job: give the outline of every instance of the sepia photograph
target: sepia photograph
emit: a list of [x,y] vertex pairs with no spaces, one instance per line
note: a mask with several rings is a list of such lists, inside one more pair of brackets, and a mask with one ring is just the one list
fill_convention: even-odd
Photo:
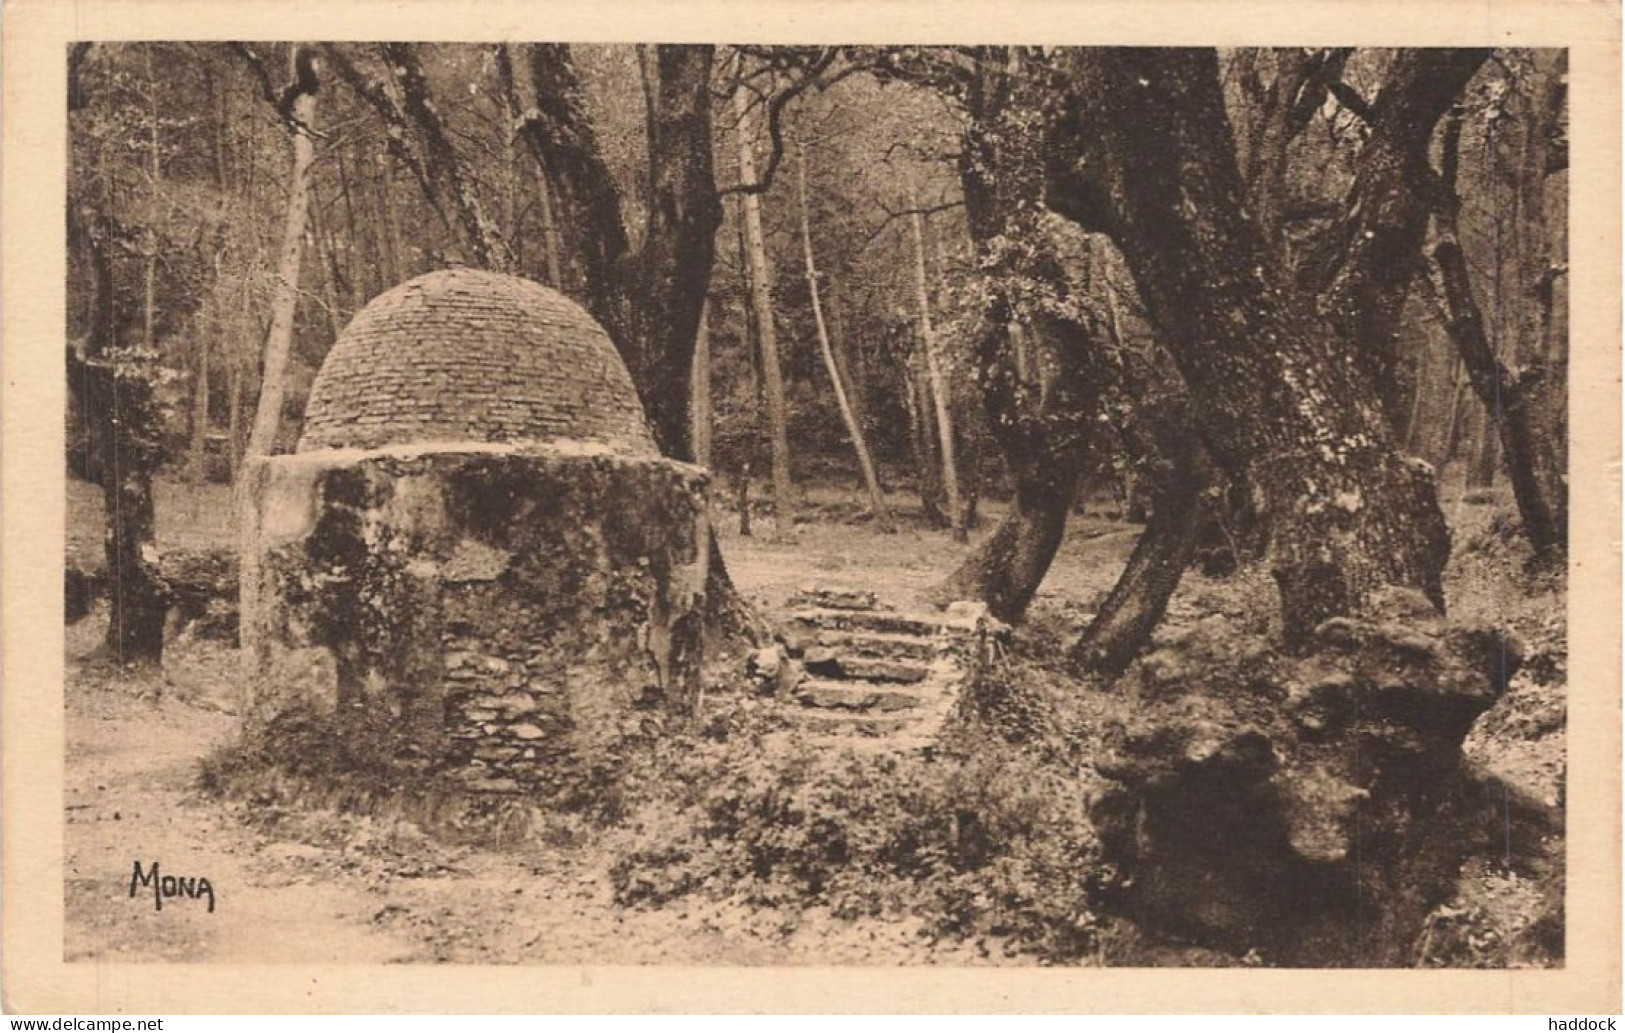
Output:
[[[1546,971],[1597,964],[1573,936],[1572,791],[1601,803],[1602,919],[1618,926],[1618,555],[1606,555],[1589,678],[1571,680],[1571,569],[1591,557],[1569,514],[1592,491],[1617,540],[1617,440],[1608,485],[1578,480],[1570,442],[1619,424],[1616,367],[1590,425],[1571,402],[1571,237],[1589,216],[1570,174],[1572,49],[1557,45],[1271,45],[1169,46],[940,41],[701,43],[679,31],[644,42],[398,40],[376,19],[370,37],[56,39],[61,304],[31,343],[56,368],[33,481],[61,507],[61,538],[6,542],[60,568],[61,604],[35,599],[59,679],[59,838],[48,839],[60,941],[34,944],[63,967],[372,966],[420,973],[600,967],[797,970],[1254,970]],[[1602,714],[1613,761],[1578,789],[1569,737],[1578,713]],[[15,720],[7,718],[7,801],[19,790]],[[1600,940],[1618,998],[1618,928]],[[1617,251],[1618,194],[1597,222]]]

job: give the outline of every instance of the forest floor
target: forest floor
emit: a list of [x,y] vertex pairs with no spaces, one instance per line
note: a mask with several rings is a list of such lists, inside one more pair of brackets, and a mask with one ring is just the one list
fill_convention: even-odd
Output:
[[[611,828],[571,822],[507,843],[449,841],[398,815],[264,805],[203,792],[199,764],[233,739],[239,678],[234,649],[183,635],[170,642],[162,678],[125,679],[96,655],[105,618],[101,611],[67,629],[66,956],[68,960],[437,962],[587,964],[1034,964],[1243,964],[1249,960],[1181,949],[1166,953],[1120,921],[1101,924],[1070,899],[1047,910],[1029,903],[1013,921],[992,927],[962,917],[991,891],[983,882],[963,882],[923,895],[904,872],[893,895],[852,905],[814,877],[815,891],[733,892],[714,883],[727,866],[689,850],[673,856],[654,849],[675,817],[636,809]],[[1497,491],[1447,502],[1457,541],[1448,584],[1453,613],[1511,624],[1530,646],[1532,663],[1469,739],[1469,756],[1524,794],[1558,808],[1563,800],[1565,647],[1562,586],[1522,576],[1509,499]],[[793,543],[769,541],[770,520],[758,523],[758,537],[741,538],[729,513],[719,521],[733,579],[769,620],[803,584],[875,590],[885,602],[910,609],[967,551],[944,532],[914,528],[883,536],[864,523],[842,493],[814,491]],[[1139,526],[1097,516],[1076,517],[1014,650],[1039,672],[1111,585],[1135,541]],[[1552,958],[1506,949],[1533,920],[1545,892],[1514,864],[1482,859],[1463,876],[1462,891],[1435,923],[1450,942],[1426,959],[1436,964],[1549,964]],[[161,549],[230,547],[229,490],[165,483],[158,494]],[[1268,583],[1187,576],[1159,634],[1170,634],[1219,607],[1252,606]],[[133,862],[161,862],[165,874],[209,878],[217,901],[212,914],[202,900],[170,899],[156,910],[150,890],[129,894]],[[68,557],[93,564],[101,537],[99,492],[70,482]],[[1008,879],[1078,878],[1070,859],[1041,854],[1010,860]],[[1075,909],[1089,949],[1062,951],[1022,923],[1052,923]],[[1063,686],[1098,729],[1120,705],[1107,694]],[[888,770],[888,775],[919,790],[917,769]],[[692,885],[661,869],[663,860],[693,876]],[[983,535],[1002,513],[985,505]]]

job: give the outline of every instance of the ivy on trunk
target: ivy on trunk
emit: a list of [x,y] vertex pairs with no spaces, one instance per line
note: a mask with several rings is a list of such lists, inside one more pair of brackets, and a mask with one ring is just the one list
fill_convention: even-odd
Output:
[[1270,274],[1271,255],[1256,225],[1247,217],[1213,51],[1134,49],[1079,50],[1067,55],[1070,75],[1050,128],[1048,203],[1063,215],[1118,241],[1147,311],[1190,389],[1193,417],[1220,468],[1248,484],[1269,529],[1269,554],[1288,640],[1300,640],[1330,617],[1356,612],[1374,592],[1386,586],[1416,587],[1443,610],[1441,578],[1450,542],[1429,469],[1405,460],[1390,445],[1374,384],[1339,347],[1337,334],[1306,298],[1282,287]]

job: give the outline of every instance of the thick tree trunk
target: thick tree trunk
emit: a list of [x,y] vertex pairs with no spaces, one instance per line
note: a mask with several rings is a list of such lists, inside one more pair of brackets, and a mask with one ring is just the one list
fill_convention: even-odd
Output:
[[856,453],[861,472],[870,501],[870,508],[880,530],[886,533],[894,533],[895,527],[880,488],[874,464],[864,434],[848,398],[840,367],[832,348],[822,309],[818,274],[811,240],[809,208],[807,197],[805,147],[798,142],[797,180],[800,223],[805,271],[821,355],[830,378],[840,414]]
[[1151,323],[1185,377],[1197,430],[1218,466],[1245,481],[1263,515],[1290,656],[1219,614],[1130,666],[1119,686],[1129,702],[1096,763],[1109,784],[1089,810],[1106,858],[1124,874],[1125,898],[1142,922],[1166,921],[1237,950],[1255,947],[1271,964],[1406,964],[1428,913],[1452,891],[1464,857],[1462,816],[1451,804],[1464,786],[1461,745],[1476,718],[1503,692],[1520,659],[1517,647],[1494,629],[1456,627],[1442,620],[1441,574],[1450,544],[1430,471],[1399,456],[1390,442],[1378,386],[1313,299],[1271,277],[1268,247],[1243,206],[1213,52],[1124,48],[1069,52],[1061,107],[1051,125],[1050,204],[1066,215],[1115,237],[1134,276]]
[[[571,290],[606,330],[629,367],[663,454],[681,460],[694,459],[690,407],[695,349],[712,270],[715,232],[721,217],[711,150],[710,76],[714,47],[664,44],[655,49],[647,124],[651,194],[641,254],[632,252],[615,181],[603,157],[567,45],[535,44],[524,47],[522,53],[522,130],[559,201],[554,213],[563,239],[572,240],[582,283]],[[757,638],[762,631],[731,582],[713,532],[707,578],[708,627]]]
[[[759,195],[747,191],[742,196],[750,284],[758,331],[764,390],[769,426],[774,494],[776,536],[783,540],[794,536],[794,505],[783,376],[780,368],[771,297],[772,274],[770,270],[761,223]],[[756,185],[755,159],[745,93],[740,90],[735,92],[734,103],[738,121],[738,138],[741,185]]]
[[653,51],[652,107],[646,114],[650,167],[650,194],[634,282],[625,285],[634,350],[633,377],[663,455],[685,461],[694,460],[689,405],[694,351],[711,278],[721,207],[715,188],[711,140],[710,75],[714,52],[712,47],[659,45]]
[[1004,75],[994,54],[984,54],[983,75],[969,101],[972,123],[965,135],[959,169],[969,231],[987,279],[977,357],[986,422],[1001,451],[1015,487],[1013,505],[1004,520],[931,595],[939,603],[967,597],[985,602],[993,615],[1011,624],[1020,620],[1039,587],[1060,544],[1088,453],[1091,426],[1101,393],[1113,378],[1105,341],[1090,318],[1082,317],[1083,293],[1072,280],[1092,278],[1092,270],[1069,276],[1051,225],[1037,214],[1042,196],[1040,128],[1024,116],[1041,102],[1011,88],[1026,79]]
[[369,79],[338,46],[328,45],[324,51],[336,71],[364,101],[371,105],[389,128],[387,139],[390,151],[402,159],[417,180],[424,196],[465,250],[469,265],[504,272],[512,266],[512,255],[498,228],[486,213],[463,160],[458,156],[434,100],[419,58],[419,43],[380,43],[377,49],[388,71],[380,83]]
[[1450,543],[1430,472],[1401,458],[1389,444],[1374,383],[1341,357],[1331,327],[1271,280],[1265,243],[1245,212],[1212,52],[1124,49],[1080,51],[1069,57],[1073,77],[1052,132],[1050,202],[1061,214],[1115,237],[1135,277],[1146,310],[1189,385],[1195,418],[1218,463],[1232,476],[1244,478],[1261,507],[1270,535],[1269,552],[1288,640],[1301,641],[1323,620],[1358,611],[1375,592],[1390,585],[1417,588],[1443,610],[1441,576]]
[[918,306],[920,345],[930,385],[942,465],[942,486],[953,539],[958,542],[966,541],[968,536],[965,526],[959,488],[949,382],[932,324],[927,277],[924,221],[911,186],[909,197],[911,233],[914,245],[915,282]]
[[316,108],[315,92],[299,92],[291,105],[292,116],[301,124],[290,128],[293,151],[293,163],[271,326],[266,339],[260,396],[247,446],[249,455],[270,455],[274,447],[281,421],[288,359],[291,350],[311,186],[314,145],[309,132],[300,126],[313,128]]
[[533,44],[522,47],[517,77],[523,111],[523,132],[539,165],[545,169],[558,202],[555,212],[561,238],[570,242],[581,282],[568,285],[564,292],[577,298],[612,337],[629,367],[636,369],[636,346],[630,339],[626,298],[623,293],[625,270],[633,258],[614,177],[606,163],[569,50],[566,44]]
[[1166,467],[1153,494],[1151,515],[1121,575],[1094,618],[1070,653],[1074,662],[1086,670],[1113,679],[1122,673],[1149,641],[1194,554],[1204,513],[1202,498],[1211,476],[1183,405],[1177,411],[1155,418],[1158,449]]
[[103,486],[104,506],[108,516],[104,547],[111,595],[109,623],[105,641],[109,652],[121,663],[158,664],[162,659],[164,625],[171,596],[159,568],[152,477],[158,454],[159,419],[148,372],[122,363],[104,360],[86,362],[86,402],[99,418],[114,424],[103,432],[110,436],[109,464]]
[[160,455],[161,420],[152,390],[152,372],[141,359],[117,355],[117,318],[112,264],[100,231],[91,229],[71,198],[68,213],[70,247],[78,254],[90,279],[91,314],[82,356],[69,351],[69,382],[78,389],[80,410],[89,421],[93,447],[103,458],[101,480],[106,526],[104,544],[110,611],[104,647],[121,664],[156,665],[162,661],[164,624],[171,595],[159,569],[151,477]]
[[1033,339],[1035,355],[1029,363],[1030,381],[1021,377],[1014,363],[1008,308],[1001,300],[985,316],[986,328],[979,348],[984,368],[983,391],[990,429],[1002,452],[1015,487],[1012,506],[998,528],[969,554],[953,574],[931,592],[933,600],[944,604],[961,598],[985,601],[991,614],[1008,623],[1019,622],[1036,593],[1058,549],[1088,455],[1089,421],[1107,377],[1104,366],[1090,364],[1099,357],[1090,329],[1073,322],[1034,312],[1025,338]]
[[[712,267],[715,228],[720,220],[710,145],[709,71],[715,50],[707,46],[661,46],[656,49],[646,123],[649,138],[651,198],[642,254],[632,254],[613,177],[603,159],[570,54],[566,45],[529,45],[522,51],[526,74],[514,77],[527,86],[522,127],[540,167],[546,170],[559,202],[553,214],[563,237],[574,242],[581,275],[580,287],[571,290],[610,334],[631,371],[663,453],[682,460],[694,458],[690,407],[695,349]],[[761,631],[731,582],[713,534],[707,584],[708,627],[757,638]]]
[[1321,294],[1320,305],[1330,324],[1359,354],[1392,437],[1402,440],[1413,380],[1398,331],[1404,303],[1424,261],[1422,249],[1435,178],[1427,156],[1436,125],[1489,55],[1487,49],[1407,49],[1399,52],[1369,113],[1371,133],[1359,156],[1349,213],[1339,229],[1342,260],[1330,284],[1305,284]]
[[1021,619],[1046,574],[1061,543],[1078,482],[1078,464],[1063,470],[1052,469],[1039,474],[1029,468],[1019,475],[1010,511],[1000,523],[942,584],[932,590],[932,600],[945,604],[962,598],[984,601],[994,617],[1011,624]]

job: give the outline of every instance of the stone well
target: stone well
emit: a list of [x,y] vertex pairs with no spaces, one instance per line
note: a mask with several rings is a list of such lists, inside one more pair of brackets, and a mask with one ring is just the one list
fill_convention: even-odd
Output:
[[600,754],[642,709],[690,709],[698,693],[707,536],[704,471],[658,456],[627,370],[603,330],[574,302],[534,282],[468,269],[420,276],[371,301],[342,333],[315,381],[297,454],[253,460],[245,470],[242,611],[247,723],[260,728],[289,713],[369,714],[356,728],[386,726],[415,764],[475,791],[523,792],[552,784]]

